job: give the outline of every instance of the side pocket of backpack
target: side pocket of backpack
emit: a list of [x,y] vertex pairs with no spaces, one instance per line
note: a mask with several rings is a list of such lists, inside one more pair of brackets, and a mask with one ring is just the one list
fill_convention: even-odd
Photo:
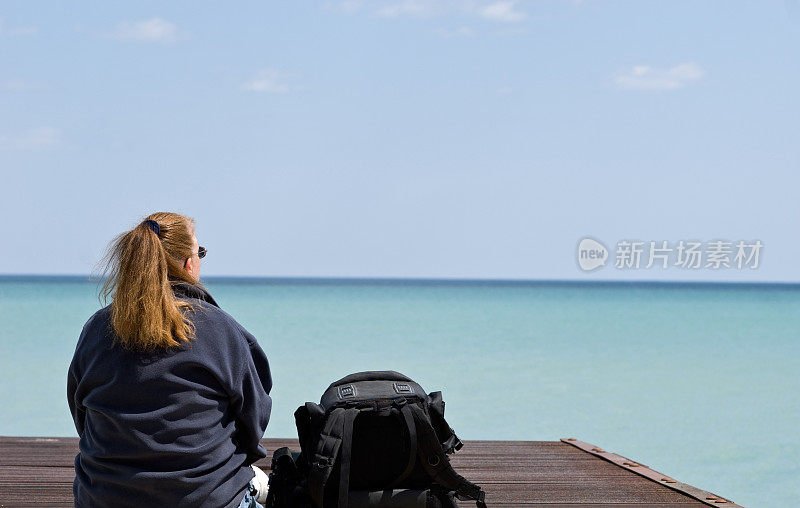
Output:
[[446,421],[444,416],[445,404],[443,400],[441,391],[431,392],[428,396],[428,405],[431,423],[446,454],[450,454],[460,449],[463,445],[453,430]]
[[313,458],[317,444],[315,439],[319,434],[318,430],[324,417],[324,411],[321,406],[312,402],[306,402],[305,405],[298,407],[294,414],[296,426],[298,431],[298,437],[304,457]]

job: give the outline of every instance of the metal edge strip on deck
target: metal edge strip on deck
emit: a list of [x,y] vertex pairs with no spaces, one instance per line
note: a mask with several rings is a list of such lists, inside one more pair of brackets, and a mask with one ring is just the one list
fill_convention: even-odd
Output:
[[666,487],[684,494],[708,505],[718,507],[722,506],[744,508],[730,500],[687,484],[682,483],[668,476],[653,470],[644,465],[621,456],[604,450],[598,447],[574,438],[562,438],[560,441],[573,446],[585,452],[600,458]]

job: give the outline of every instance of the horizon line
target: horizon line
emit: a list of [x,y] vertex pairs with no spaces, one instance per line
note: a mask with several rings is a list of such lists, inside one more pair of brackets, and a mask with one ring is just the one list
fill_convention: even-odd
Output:
[[[259,276],[237,275],[210,275],[201,278],[201,282],[205,281],[222,283],[241,282],[323,283],[327,284],[344,283],[366,284],[377,283],[440,284],[466,285],[471,284],[504,285],[668,285],[693,285],[746,286],[750,287],[761,286],[800,286],[800,282],[786,281],[743,281],[721,280],[670,280],[648,279],[566,279],[554,278],[532,279],[514,278],[416,277],[307,276]],[[70,279],[74,282],[96,282],[102,278],[88,274],[0,274],[0,281],[16,279],[26,279],[30,281],[51,279]]]

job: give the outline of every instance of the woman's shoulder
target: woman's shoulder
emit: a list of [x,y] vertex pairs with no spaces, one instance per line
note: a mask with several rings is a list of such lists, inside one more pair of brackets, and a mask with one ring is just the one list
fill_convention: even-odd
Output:
[[70,369],[75,369],[80,364],[82,365],[88,362],[97,352],[105,349],[100,347],[103,343],[107,342],[107,337],[111,332],[110,305],[100,309],[90,316],[85,323],[82,329],[75,347],[73,358]]
[[195,325],[195,331],[198,339],[208,338],[218,344],[221,338],[226,337],[230,340],[224,342],[234,345],[239,344],[249,346],[257,340],[230,314],[218,307],[203,301],[192,302],[194,308],[191,312],[192,320]]
[[103,329],[110,325],[111,317],[111,306],[109,305],[98,310],[88,318],[83,327],[81,334],[81,339],[91,332],[95,332]]
[[229,314],[219,307],[198,299],[185,299],[192,307],[188,310],[190,318],[196,323],[202,322],[224,326],[235,326],[236,320]]

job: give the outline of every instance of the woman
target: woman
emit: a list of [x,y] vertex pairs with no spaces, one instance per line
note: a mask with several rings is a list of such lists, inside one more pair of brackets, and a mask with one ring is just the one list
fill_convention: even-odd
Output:
[[153,213],[134,229],[120,235],[109,247],[102,295],[113,303],[95,313],[84,326],[68,373],[68,401],[80,440],[75,463],[76,476],[73,487],[76,506],[153,507],[192,506],[226,507],[251,506],[266,499],[266,475],[250,465],[267,454],[259,442],[267,426],[271,408],[271,375],[267,358],[255,338],[221,308],[199,282],[200,260],[207,251],[198,245],[193,220],[177,213]]

